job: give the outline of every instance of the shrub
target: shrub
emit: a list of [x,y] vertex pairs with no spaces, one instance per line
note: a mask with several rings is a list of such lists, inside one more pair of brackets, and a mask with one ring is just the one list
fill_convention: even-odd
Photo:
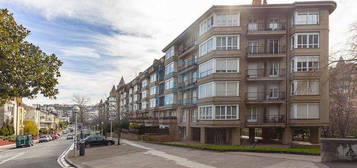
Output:
[[48,130],[46,128],[42,128],[38,131],[42,134],[48,134]]
[[29,134],[33,136],[37,136],[39,132],[39,131],[35,122],[30,120],[26,120],[28,121],[24,121],[24,134]]
[[7,124],[3,126],[0,130],[0,135],[7,136],[12,135],[16,132],[14,132],[14,127],[9,124]]

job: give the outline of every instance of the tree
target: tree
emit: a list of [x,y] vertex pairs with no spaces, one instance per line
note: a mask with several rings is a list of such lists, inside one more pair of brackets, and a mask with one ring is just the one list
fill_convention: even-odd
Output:
[[74,95],[73,98],[73,102],[77,105],[78,105],[80,109],[79,114],[77,114],[78,116],[79,122],[83,124],[87,123],[86,122],[86,120],[88,116],[87,112],[88,114],[87,104],[89,103],[90,99],[87,97],[79,95]]
[[0,135],[7,136],[12,135],[16,132],[14,132],[14,127],[9,124],[7,124],[3,125],[3,126],[0,130]]
[[24,134],[29,134],[33,136],[37,136],[39,132],[39,131],[35,122],[31,120],[26,120],[28,121],[24,121]]
[[57,58],[55,54],[51,54],[49,55],[44,52],[37,46],[25,40],[25,39],[31,32],[21,25],[17,24],[12,15],[7,9],[0,9],[0,84],[0,105],[4,103],[8,99],[14,97],[20,97],[35,98],[37,94],[41,94],[46,97],[53,98],[58,94],[58,89],[55,88],[58,83],[57,79],[60,75],[59,68],[63,63]]

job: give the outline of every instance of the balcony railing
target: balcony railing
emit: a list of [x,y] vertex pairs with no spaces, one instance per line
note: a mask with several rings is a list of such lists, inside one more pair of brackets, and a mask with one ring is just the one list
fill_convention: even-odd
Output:
[[188,80],[184,82],[179,82],[177,85],[178,88],[182,88],[189,87],[196,84],[196,80],[190,79],[192,80]]
[[196,41],[193,41],[189,43],[185,45],[184,44],[182,48],[178,50],[178,55],[180,55],[184,53],[190,49],[192,49],[190,48],[196,45]]
[[273,78],[280,77],[284,77],[285,73],[285,69],[272,68],[270,69],[247,69],[247,77],[250,79],[262,78],[266,77]]
[[248,32],[252,32],[265,31],[265,32],[272,31],[281,31],[286,30],[286,24],[280,23],[272,23],[264,24],[258,23],[260,24],[256,23],[249,23],[248,26]]
[[258,115],[249,115],[247,116],[247,120],[249,123],[262,124],[267,123],[265,124],[274,123],[284,123],[285,121],[285,115],[280,114],[272,115],[263,115],[261,116],[257,114]]
[[247,101],[280,101],[285,99],[285,92],[275,91],[269,91],[267,92],[248,92],[246,93],[246,97]]
[[254,56],[264,54],[285,54],[286,52],[286,47],[284,46],[274,47],[258,46],[248,46],[246,51],[248,56]]
[[175,120],[178,118],[175,116],[167,116],[163,117],[130,117],[129,120]]
[[192,105],[197,103],[197,99],[180,99],[182,100],[178,100],[178,103],[182,105]]

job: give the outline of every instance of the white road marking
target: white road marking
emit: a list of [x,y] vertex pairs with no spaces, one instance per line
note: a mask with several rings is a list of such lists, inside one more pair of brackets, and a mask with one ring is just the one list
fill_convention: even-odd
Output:
[[0,165],[5,163],[18,157],[24,154],[24,152],[20,152],[22,153],[19,153],[11,157],[4,160],[0,161]]
[[69,151],[73,150],[74,146],[74,143],[72,143],[70,147],[69,147],[58,157],[57,162],[62,168],[71,168],[74,166],[69,165],[65,159],[65,157],[68,153]]
[[148,150],[143,154],[149,154],[163,158],[174,161],[177,164],[185,167],[192,168],[215,168],[215,167],[203,164],[189,160],[185,158],[169,154],[166,153],[161,151],[146,147],[127,140],[120,140],[127,144],[132,146]]

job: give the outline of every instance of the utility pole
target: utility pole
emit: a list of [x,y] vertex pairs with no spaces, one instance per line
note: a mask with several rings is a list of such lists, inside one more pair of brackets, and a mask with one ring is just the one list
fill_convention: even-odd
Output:
[[120,119],[121,121],[120,114],[120,97],[119,88],[116,89],[118,89],[116,93],[117,93],[116,96],[116,101],[117,107],[116,105],[117,110],[116,108],[117,112],[118,128],[118,145],[117,143],[118,147],[120,145],[121,131],[121,123]]
[[75,130],[74,145],[74,155],[76,158],[77,143],[78,139],[77,138],[77,124],[78,126],[77,121],[77,112],[80,110],[78,106],[75,106],[74,105],[73,110],[75,117]]

